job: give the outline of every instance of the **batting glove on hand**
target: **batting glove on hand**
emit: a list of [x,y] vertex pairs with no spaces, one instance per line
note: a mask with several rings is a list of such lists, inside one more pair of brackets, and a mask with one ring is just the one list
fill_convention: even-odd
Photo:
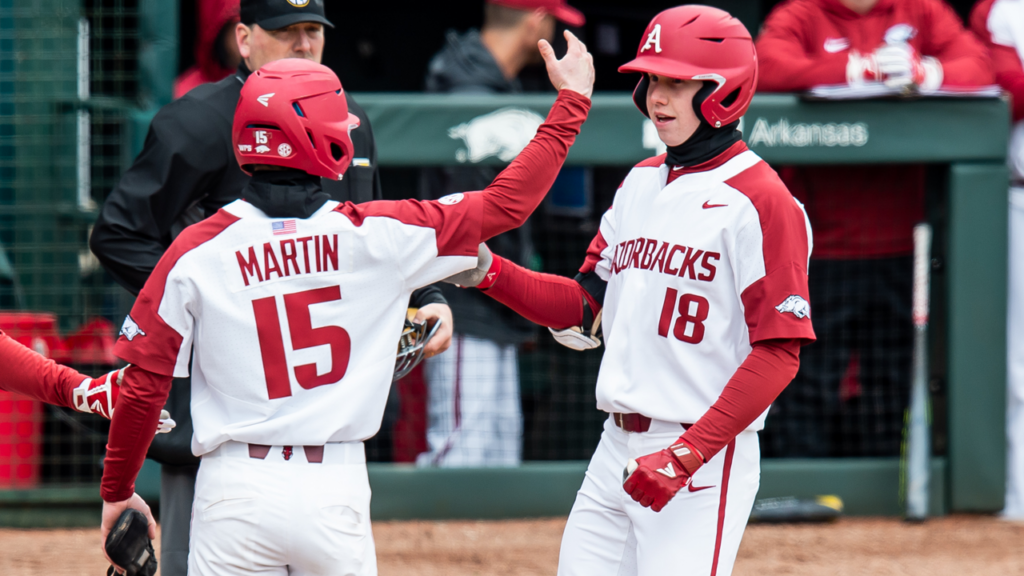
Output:
[[852,85],[861,85],[871,82],[883,82],[887,87],[909,91],[920,89],[927,90],[935,90],[942,84],[943,74],[941,63],[933,57],[920,57],[913,47],[904,43],[883,45],[872,54],[862,55],[854,51],[850,52],[847,68],[847,80]]
[[[125,372],[131,365],[124,368],[110,372],[95,379],[86,379],[73,392],[74,410],[85,413],[96,414],[111,420]],[[156,433],[168,433],[176,427],[176,423],[170,416],[168,410],[161,410],[158,427]]]
[[629,461],[623,475],[624,479],[623,488],[630,496],[642,506],[649,507],[655,512],[661,511],[679,490],[689,485],[694,474],[704,463],[698,451],[681,439],[678,443],[664,450]]

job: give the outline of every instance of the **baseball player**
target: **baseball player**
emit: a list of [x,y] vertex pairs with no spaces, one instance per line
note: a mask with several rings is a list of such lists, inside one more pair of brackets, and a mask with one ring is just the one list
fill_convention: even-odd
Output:
[[114,353],[130,361],[112,428],[103,480],[102,537],[125,508],[147,447],[144,438],[167,395],[171,379],[192,373],[193,453],[202,457],[196,488],[188,562],[190,574],[376,574],[374,548],[369,523],[369,492],[362,441],[378,430],[395,365],[395,348],[412,291],[477,265],[478,243],[520,225],[538,205],[554,179],[588,111],[593,81],[593,60],[582,44],[567,32],[568,54],[559,61],[546,41],[541,46],[558,97],[546,121],[520,156],[483,191],[454,194],[436,201],[345,203],[331,202],[320,187],[320,178],[342,179],[353,155],[350,132],[359,119],[349,114],[340,81],[328,68],[305,60],[289,59],[268,63],[246,80],[234,115],[233,140],[238,165],[253,175],[241,198],[179,235],[150,276],[124,325]]
[[[89,240],[91,249],[110,276],[130,292],[137,295],[162,256],[182,229],[215,214],[221,207],[239,198],[249,179],[234,160],[231,131],[232,117],[243,84],[250,74],[269,62],[284,58],[305,58],[320,63],[326,45],[325,32],[334,25],[326,16],[324,0],[235,0],[239,22],[234,28],[237,49],[243,60],[235,73],[216,83],[200,86],[161,109],[152,120],[143,149],[106,198]],[[174,382],[166,407],[181,425],[177,432],[154,441],[147,456],[161,463],[161,575],[186,576],[190,514],[199,462],[190,451],[191,424],[188,412],[190,384],[184,379]],[[362,202],[384,198],[376,144],[368,116],[349,93],[348,110],[360,118],[360,126],[350,134],[354,145],[353,164],[342,181],[327,179],[321,185],[332,200]],[[416,309],[416,321],[443,321],[424,353],[427,357],[445,351],[451,340],[453,318],[439,287],[427,287],[415,292],[409,304]],[[221,0],[202,0],[199,12],[210,9]]]
[[1008,350],[1007,439],[1007,468],[1005,502],[1002,517],[1024,522],[1024,333],[1021,328],[1024,324],[1024,0],[982,0],[973,7],[970,20],[971,29],[989,49],[997,81],[1011,97],[1013,125],[1010,138],[1008,161],[1012,179],[1009,195],[1009,289],[1007,346]]
[[634,59],[618,70],[643,74],[633,96],[638,108],[653,122],[668,152],[637,164],[621,184],[575,280],[528,271],[494,255],[479,288],[535,322],[549,327],[559,343],[578,350],[599,347],[598,325],[604,333],[606,347],[597,381],[597,406],[610,414],[569,518],[561,544],[559,575],[682,574],[729,575],[759,483],[758,433],[770,403],[797,373],[800,344],[813,341],[806,273],[812,236],[804,211],[768,165],[744,145],[737,125],[754,95],[758,65],[750,35],[740,21],[716,8],[692,5],[667,9],[649,23]]

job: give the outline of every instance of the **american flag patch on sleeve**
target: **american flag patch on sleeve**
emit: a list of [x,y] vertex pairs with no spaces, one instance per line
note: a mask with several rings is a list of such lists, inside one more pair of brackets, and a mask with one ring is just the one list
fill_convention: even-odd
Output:
[[272,222],[272,230],[274,235],[293,234],[297,232],[296,224],[296,220],[292,219],[293,220],[288,220]]

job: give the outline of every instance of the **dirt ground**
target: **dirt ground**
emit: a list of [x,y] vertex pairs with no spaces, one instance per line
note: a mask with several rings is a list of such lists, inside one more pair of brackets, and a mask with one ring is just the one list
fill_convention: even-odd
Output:
[[[750,526],[746,533],[734,574],[738,576],[939,576],[1024,575],[1024,525],[984,516],[953,516],[914,526],[890,519],[844,519],[829,525]],[[554,575],[560,538],[566,520],[561,518],[526,521],[486,522],[377,522],[374,527],[381,576]],[[1,530],[0,535],[0,574],[15,576],[98,576],[106,572],[97,541],[97,530]]]

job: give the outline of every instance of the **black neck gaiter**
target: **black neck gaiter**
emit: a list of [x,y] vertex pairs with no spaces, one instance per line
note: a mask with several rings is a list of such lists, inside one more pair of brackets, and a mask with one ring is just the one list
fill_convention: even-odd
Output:
[[693,99],[693,107],[700,121],[698,128],[687,141],[677,146],[668,147],[666,163],[670,166],[680,166],[691,167],[711,160],[723,152],[742,138],[742,133],[738,130],[739,120],[717,129],[711,126],[703,116],[700,106],[716,87],[714,82],[705,82],[704,87],[699,90]]
[[255,206],[272,218],[287,217],[308,218],[327,202],[330,198],[328,193],[322,190],[320,177],[298,170],[278,170],[256,171],[242,193],[242,198]]

